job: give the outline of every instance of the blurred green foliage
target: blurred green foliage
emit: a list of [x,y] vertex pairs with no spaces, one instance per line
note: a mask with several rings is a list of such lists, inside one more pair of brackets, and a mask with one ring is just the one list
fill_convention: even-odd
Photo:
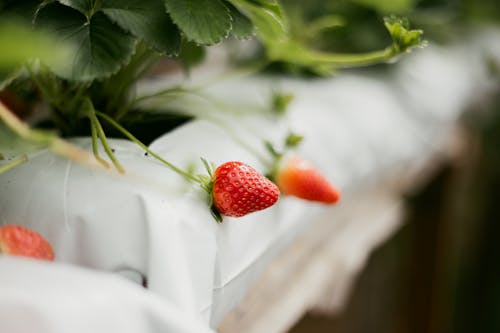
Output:
[[[425,38],[439,42],[460,38],[461,34],[473,24],[484,23],[499,23],[500,16],[499,4],[497,0],[482,0],[478,1],[470,0],[378,0],[311,0],[306,2],[299,0],[283,0],[283,5],[290,19],[291,31],[300,39],[305,39],[311,45],[323,50],[334,50],[338,52],[364,52],[376,49],[390,41],[390,37],[380,24],[385,16],[392,14],[404,15],[416,26],[425,31]],[[307,34],[309,27],[326,17],[335,17],[338,24],[325,25],[318,34]]]

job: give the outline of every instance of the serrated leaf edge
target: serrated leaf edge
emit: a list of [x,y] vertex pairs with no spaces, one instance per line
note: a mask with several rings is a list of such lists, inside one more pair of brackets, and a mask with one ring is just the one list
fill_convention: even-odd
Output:
[[211,46],[216,45],[220,43],[224,40],[228,38],[232,29],[233,29],[233,24],[232,26],[233,19],[230,14],[229,9],[225,6],[223,2],[219,0],[216,0],[224,7],[226,15],[229,17],[229,27],[227,31],[225,31],[225,34],[220,38],[215,40],[208,43],[200,43],[197,41],[190,38],[184,32],[181,28],[178,22],[172,16],[169,10],[166,5],[164,5],[167,13],[178,28],[181,32],[187,39],[188,40],[200,45]]
[[[122,26],[118,21],[114,19],[110,16],[103,10],[100,10],[109,20],[131,35],[136,39],[136,44],[139,39],[140,39],[144,40],[149,47],[154,50],[160,54],[169,56],[174,57],[179,55],[180,51],[180,47],[179,46],[179,51],[169,52],[162,51],[157,49],[147,38],[142,38],[133,33],[131,30],[126,27]],[[132,56],[136,53],[134,52],[130,55]],[[180,30],[176,24],[177,29],[180,31]],[[135,48],[136,45],[134,45],[134,50]],[[168,16],[172,19],[170,15]]]

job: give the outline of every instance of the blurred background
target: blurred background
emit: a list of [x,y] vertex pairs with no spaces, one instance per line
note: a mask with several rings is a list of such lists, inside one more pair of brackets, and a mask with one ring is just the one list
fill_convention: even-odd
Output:
[[[465,147],[461,153],[441,167],[435,175],[415,192],[406,197],[407,214],[403,227],[391,238],[374,252],[356,282],[346,306],[341,313],[333,315],[316,312],[308,313],[290,332],[387,333],[500,332],[500,212],[500,197],[495,193],[500,187],[500,97],[498,63],[490,62],[491,75],[496,78],[496,88],[477,98],[461,118],[462,134]],[[426,39],[432,43],[444,45],[458,41],[468,32],[482,26],[498,26],[500,13],[498,1],[422,0],[375,1],[367,0],[343,1],[308,1],[308,11],[298,11],[303,2],[287,0],[293,15],[303,17],[327,11],[339,13],[349,24],[324,33],[325,39],[319,42],[322,47],[332,47],[352,51],[365,51],[378,44],[383,33],[373,28],[380,15],[397,12],[408,16],[413,25],[424,30]],[[326,39],[340,44],[325,46]]]
[[500,181],[500,95],[497,91],[488,101],[471,109],[464,121],[467,125],[467,151],[459,158],[444,166],[432,180],[417,192],[407,198],[408,215],[402,228],[382,246],[373,253],[367,265],[358,278],[349,300],[342,313],[329,317],[325,314],[311,313],[304,317],[290,332],[294,333],[307,332],[493,332],[500,332],[500,267],[498,263],[500,256],[499,198],[496,194]]

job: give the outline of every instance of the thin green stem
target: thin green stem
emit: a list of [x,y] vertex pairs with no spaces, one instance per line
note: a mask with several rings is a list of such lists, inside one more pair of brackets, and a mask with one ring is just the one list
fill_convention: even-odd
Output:
[[[251,75],[257,73],[268,65],[270,61],[266,60],[256,62],[228,73],[224,75],[216,77],[196,86],[188,88],[176,87],[158,91],[148,95],[143,95],[134,99],[126,109],[129,109],[144,101],[160,97],[173,96],[184,93],[206,98],[201,93],[202,90],[211,85],[219,83],[228,80]],[[115,117],[118,120],[122,118],[123,114],[120,114]]]
[[26,124],[21,121],[6,107],[0,101],[0,118],[15,134],[24,139],[31,142],[44,145],[56,153],[60,155],[73,160],[79,163],[91,166],[96,166],[95,162],[91,157],[91,155],[79,148],[59,138],[52,134],[38,130],[31,130]]
[[[186,89],[181,87],[174,87],[176,88],[171,88],[163,90],[158,91],[148,95],[143,95],[132,100],[127,108],[128,109],[132,108],[140,103],[148,100],[151,99],[162,97],[173,96],[178,95],[184,93],[189,93],[189,90]],[[120,113],[116,115],[116,119],[120,120],[124,115],[124,113]]]
[[391,46],[385,49],[377,51],[359,54],[333,54],[318,52],[313,53],[314,60],[321,62],[329,63],[339,67],[352,67],[363,66],[382,62],[390,60],[395,54],[394,48]]
[[211,117],[207,117],[212,123],[218,126],[224,130],[231,138],[233,140],[243,148],[257,158],[263,165],[268,166],[273,163],[270,161],[259,152],[246,142],[241,139],[238,135],[232,128],[221,121],[215,118]]
[[118,160],[114,154],[113,150],[110,147],[108,143],[107,138],[103,129],[99,121],[96,116],[96,112],[94,109],[94,113],[89,114],[91,122],[94,122],[95,129],[97,133],[97,135],[101,142],[106,153],[111,160],[116,169],[121,173],[124,173],[125,171]]
[[313,36],[317,36],[322,30],[338,27],[345,25],[345,20],[341,16],[337,15],[326,15],[319,18],[311,22],[306,23],[308,24],[303,23],[303,27],[304,32],[302,33],[307,39],[311,39]]
[[192,88],[192,90],[201,90],[212,85],[220,83],[225,81],[242,77],[250,76],[259,72],[271,63],[268,59],[263,59],[265,60],[261,60],[253,62],[237,69],[229,72],[223,75],[220,75],[211,79]]
[[107,165],[107,162],[103,163],[103,161],[98,154],[97,145],[97,137],[100,140],[106,153],[111,160],[116,169],[121,173],[124,173],[125,171],[114,154],[108,143],[107,138],[103,129],[96,115],[96,111],[93,106],[92,102],[88,98],[84,100],[84,111],[89,119],[91,123],[92,140],[93,150],[94,155],[96,159],[105,165]]
[[30,78],[35,83],[37,87],[41,92],[44,97],[48,101],[52,103],[54,102],[54,99],[51,93],[47,90],[46,86],[35,73],[34,73],[32,68],[28,65],[26,68]]
[[78,103],[81,102],[82,97],[88,87],[88,85],[84,83],[81,83],[76,90],[72,99],[71,98],[71,103],[69,109],[72,110],[77,108],[78,107]]
[[[146,96],[142,96],[134,101],[139,102],[149,99],[156,98],[163,96],[173,95],[181,93],[189,94],[204,100],[204,101],[212,104],[219,110],[234,110],[228,106],[228,105],[212,96],[206,94],[201,91],[184,89],[180,87],[164,91],[157,92]],[[210,121],[221,128],[237,143],[243,148],[255,156],[259,161],[265,165],[271,165],[272,163],[251,146],[242,140],[234,131],[234,130],[215,117],[205,113],[201,117]]]
[[29,137],[30,133],[29,134],[30,131],[27,125],[26,125],[18,119],[15,115],[11,113],[9,109],[0,101],[0,120],[1,120],[12,130],[17,134],[20,136],[24,138]]
[[10,170],[28,161],[28,158],[25,154],[7,163],[0,166],[0,174],[1,174]]
[[94,156],[95,156],[97,160],[107,168],[109,168],[109,164],[107,161],[100,157],[98,150],[98,138],[97,131],[96,127],[97,127],[95,122],[92,118],[91,120],[90,118],[91,126],[92,147],[92,148]]
[[117,122],[113,119],[104,113],[97,111],[96,112],[97,115],[105,120],[113,126],[129,139],[134,142],[142,148],[152,156],[160,161],[168,167],[173,171],[179,174],[188,180],[201,184],[200,180],[196,177],[188,173],[169,162],[154,152],[145,145]]

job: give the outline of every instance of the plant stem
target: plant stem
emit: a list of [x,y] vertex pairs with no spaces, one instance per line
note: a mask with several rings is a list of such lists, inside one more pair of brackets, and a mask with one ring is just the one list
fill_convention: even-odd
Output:
[[1,174],[10,170],[28,161],[28,158],[26,154],[23,154],[23,155],[17,158],[6,164],[1,165],[0,168],[0,174]]
[[117,122],[113,119],[107,115],[101,112],[97,111],[96,110],[96,114],[108,122],[128,138],[137,144],[146,151],[152,156],[160,161],[172,170],[182,176],[186,179],[201,184],[200,180],[196,177],[184,171],[173,164],[162,158],[162,157],[155,153],[129,132]]
[[[98,154],[97,145],[95,136],[97,136],[100,140],[106,153],[111,160],[116,169],[121,173],[126,172],[117,159],[109,145],[104,131],[96,115],[97,112],[94,108],[90,99],[85,99],[86,109],[86,113],[90,120],[91,124],[92,137],[93,151],[95,156],[101,163],[104,161]],[[103,164],[105,163],[102,164],[107,165],[107,163]]]
[[108,162],[103,159],[99,156],[98,147],[98,138],[96,126],[95,122],[91,118],[90,123],[91,121],[91,127],[92,145],[93,153],[97,160],[107,168],[109,168],[109,166]]
[[[176,88],[171,88],[163,90],[158,91],[148,95],[143,95],[134,99],[135,100],[131,101],[128,108],[131,108],[144,101],[155,98],[168,96],[170,95],[174,95],[185,93],[189,93],[189,90],[186,89],[181,87],[174,87]],[[115,118],[119,120],[125,114],[118,114]]]
[[97,133],[97,134],[107,154],[111,160],[113,164],[120,173],[124,173],[125,171],[118,160],[114,154],[113,150],[111,149],[109,145],[103,129],[101,125],[98,121],[97,117],[95,118],[95,122]]
[[255,61],[244,66],[228,72],[224,74],[213,78],[192,88],[194,90],[201,90],[212,85],[220,83],[229,80],[250,76],[259,72],[269,65],[270,61],[267,59],[262,59],[264,60]]
[[95,162],[87,152],[61,139],[50,133],[31,129],[24,123],[17,118],[4,104],[0,102],[0,119],[16,134],[20,137],[28,141],[46,146],[56,153],[62,156],[73,160],[79,163],[91,166],[96,166]]
[[337,67],[353,67],[369,65],[386,61],[390,60],[395,54],[394,48],[390,46],[382,50],[371,52],[359,54],[340,54],[317,52],[312,52],[312,57],[313,55],[315,61],[322,62],[334,65]]
[[[138,97],[132,101],[127,109],[129,109],[146,100],[166,96],[180,94],[184,93],[188,94],[192,94],[199,97],[206,97],[200,92],[211,85],[223,82],[227,80],[233,79],[241,77],[249,76],[258,72],[264,68],[269,64],[269,60],[265,59],[265,60],[254,62],[248,65],[220,76],[218,76],[196,86],[190,88],[176,87],[158,91],[151,94]],[[120,117],[115,117],[115,119],[121,119],[122,114]]]
[[12,130],[17,134],[22,137],[26,138],[30,135],[29,131],[30,131],[28,127],[22,122],[0,101],[0,119]]
[[[268,50],[270,59],[285,61],[297,64],[308,65],[312,63],[320,63],[338,68],[342,68],[364,66],[378,63],[390,60],[391,59],[398,54],[393,45],[390,46],[382,50],[358,54],[342,54],[314,51],[300,48],[300,46],[296,46],[295,53],[289,50],[294,47],[285,44],[283,47],[274,46]],[[287,53],[282,52],[287,51]]]
[[233,140],[243,148],[257,158],[263,165],[268,166],[272,163],[259,152],[246,142],[241,139],[238,135],[232,128],[221,121],[212,117],[206,117],[214,124],[218,126],[228,134],[231,138]]

